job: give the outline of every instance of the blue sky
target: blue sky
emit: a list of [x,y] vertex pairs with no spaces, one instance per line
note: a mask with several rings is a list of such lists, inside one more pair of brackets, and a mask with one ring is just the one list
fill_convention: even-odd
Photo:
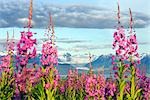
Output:
[[[72,59],[71,63],[76,63],[74,62],[81,61],[77,63],[88,62],[87,53],[91,52],[93,55],[98,56],[102,54],[109,54],[115,52],[111,48],[111,46],[113,39],[112,35],[115,30],[114,27],[116,24],[117,0],[110,0],[108,3],[108,0],[34,0],[34,5],[33,24],[34,28],[31,30],[38,33],[34,36],[38,39],[38,46],[37,46],[39,53],[41,49],[41,45],[45,37],[44,36],[45,27],[48,25],[49,15],[48,17],[50,11],[52,14],[55,25],[56,26],[55,31],[57,39],[56,39],[59,52],[59,57],[65,61],[63,57],[64,54],[69,53],[72,55]],[[138,48],[140,54],[145,53],[150,53],[150,39],[149,41],[150,33],[150,25],[149,27],[150,19],[150,13],[148,13],[150,9],[150,0],[120,0],[120,3],[122,23],[127,28],[129,18],[128,13],[128,9],[131,8],[133,12],[133,15],[135,23],[137,38],[139,45],[139,50]],[[6,34],[7,30],[12,36],[12,31],[14,28],[15,35],[15,39],[18,40],[20,34],[19,32],[26,29],[21,28],[26,25],[27,21],[28,12],[29,0],[24,1],[20,0],[1,0],[0,7],[0,43],[1,51],[3,51],[2,47],[5,43],[4,39],[6,38]]]

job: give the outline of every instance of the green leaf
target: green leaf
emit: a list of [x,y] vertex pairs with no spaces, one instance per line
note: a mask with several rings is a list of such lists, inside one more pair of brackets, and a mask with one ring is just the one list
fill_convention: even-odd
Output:
[[133,100],[134,99],[135,100],[138,96],[138,95],[141,91],[143,89],[138,89],[135,93]]
[[125,83],[126,85],[125,80],[123,80],[120,85],[120,100],[123,100],[123,98],[125,87]]

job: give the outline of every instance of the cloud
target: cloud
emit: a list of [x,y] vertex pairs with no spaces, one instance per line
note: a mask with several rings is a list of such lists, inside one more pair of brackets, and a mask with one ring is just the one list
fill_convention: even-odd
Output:
[[150,45],[150,42],[140,42],[137,44],[142,45]]
[[[18,23],[18,24],[22,25],[26,24],[26,26],[28,22],[28,18],[19,18],[17,19]],[[35,26],[35,22],[32,20],[31,22],[33,26]]]
[[82,49],[84,50],[91,49],[89,50],[94,49],[99,49],[99,46],[95,45],[87,45],[83,44],[85,45],[76,45],[75,48],[78,49]]
[[8,26],[8,22],[3,19],[0,19],[0,27],[4,27]]
[[[56,38],[56,42],[59,43],[63,43],[67,44],[70,43],[68,44],[77,43],[82,43],[91,42],[87,40],[77,40],[69,38]],[[47,38],[41,38],[40,40],[44,42],[45,40],[46,42]]]
[[[111,43],[109,44],[98,44],[100,45],[94,44],[96,45],[88,44],[79,44],[75,45],[73,49],[71,50],[77,51],[81,51],[90,50],[94,50],[107,49],[111,49],[112,48],[112,44]],[[150,42],[139,42],[138,45],[148,45],[146,46],[150,45]]]
[[71,43],[71,44],[74,43],[83,43],[88,41],[78,40],[59,40],[56,42],[64,43],[68,43],[66,44]]
[[65,61],[70,62],[72,59],[71,55],[72,56],[71,54],[67,52],[68,53],[66,53],[62,56],[67,60]]
[[[116,11],[115,14],[112,10],[108,9],[101,8],[88,6],[82,5],[72,5],[68,6],[44,4],[39,5],[35,4],[34,5],[33,17],[34,27],[39,28],[44,28],[48,25],[49,15],[50,11],[53,16],[55,26],[60,27],[65,27],[84,28],[114,28],[114,27],[116,24]],[[5,1],[4,0],[1,4],[0,2],[0,27],[23,27],[24,25],[25,18],[27,18],[28,14],[28,8],[29,4],[28,3],[24,1],[20,1],[16,2],[15,0],[11,0],[11,2]],[[148,26],[150,22],[150,17],[144,13],[134,12],[133,16],[135,21],[135,27],[140,28]],[[122,22],[125,27],[129,26],[128,25],[128,21],[129,17],[127,13],[128,12],[123,12],[122,15]]]
[[111,44],[106,44],[98,45],[84,44],[85,45],[79,44],[81,45],[77,45],[74,47],[76,51],[77,50],[81,51],[88,50],[92,50],[105,49],[111,48]]

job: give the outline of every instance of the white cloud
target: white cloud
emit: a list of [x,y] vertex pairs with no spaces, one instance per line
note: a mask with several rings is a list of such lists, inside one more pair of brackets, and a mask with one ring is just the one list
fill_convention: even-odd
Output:
[[8,22],[3,19],[0,19],[0,27],[4,27],[8,25]]
[[139,20],[135,20],[134,23],[134,24],[145,25],[146,25],[147,22],[143,21],[145,20],[137,19]]
[[[28,21],[28,18],[19,18],[17,21],[23,25],[27,25]],[[32,20],[31,22],[34,27],[35,23],[35,22]]]

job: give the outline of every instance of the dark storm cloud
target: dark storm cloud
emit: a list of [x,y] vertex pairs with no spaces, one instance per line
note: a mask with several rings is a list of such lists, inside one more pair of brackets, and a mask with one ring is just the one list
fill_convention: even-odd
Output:
[[[108,9],[101,8],[88,6],[78,5],[62,6],[46,4],[42,4],[40,5],[34,4],[33,19],[33,23],[34,27],[39,28],[44,28],[47,26],[49,18],[49,14],[51,11],[51,15],[52,13],[55,24],[55,26],[61,27],[65,27],[84,28],[114,28],[114,27],[116,24],[116,12]],[[16,2],[16,0],[11,0],[11,2],[8,2],[3,0],[0,4],[0,27],[22,27],[26,25],[27,24],[28,8],[29,4],[28,3],[24,1],[25,2],[20,1]],[[150,17],[147,15],[142,13],[134,12],[133,16],[135,20],[134,23],[135,23],[135,27],[140,28],[148,26],[150,22]],[[127,28],[128,22],[128,15],[125,11],[124,13],[122,13],[123,19],[122,17],[122,22]]]

